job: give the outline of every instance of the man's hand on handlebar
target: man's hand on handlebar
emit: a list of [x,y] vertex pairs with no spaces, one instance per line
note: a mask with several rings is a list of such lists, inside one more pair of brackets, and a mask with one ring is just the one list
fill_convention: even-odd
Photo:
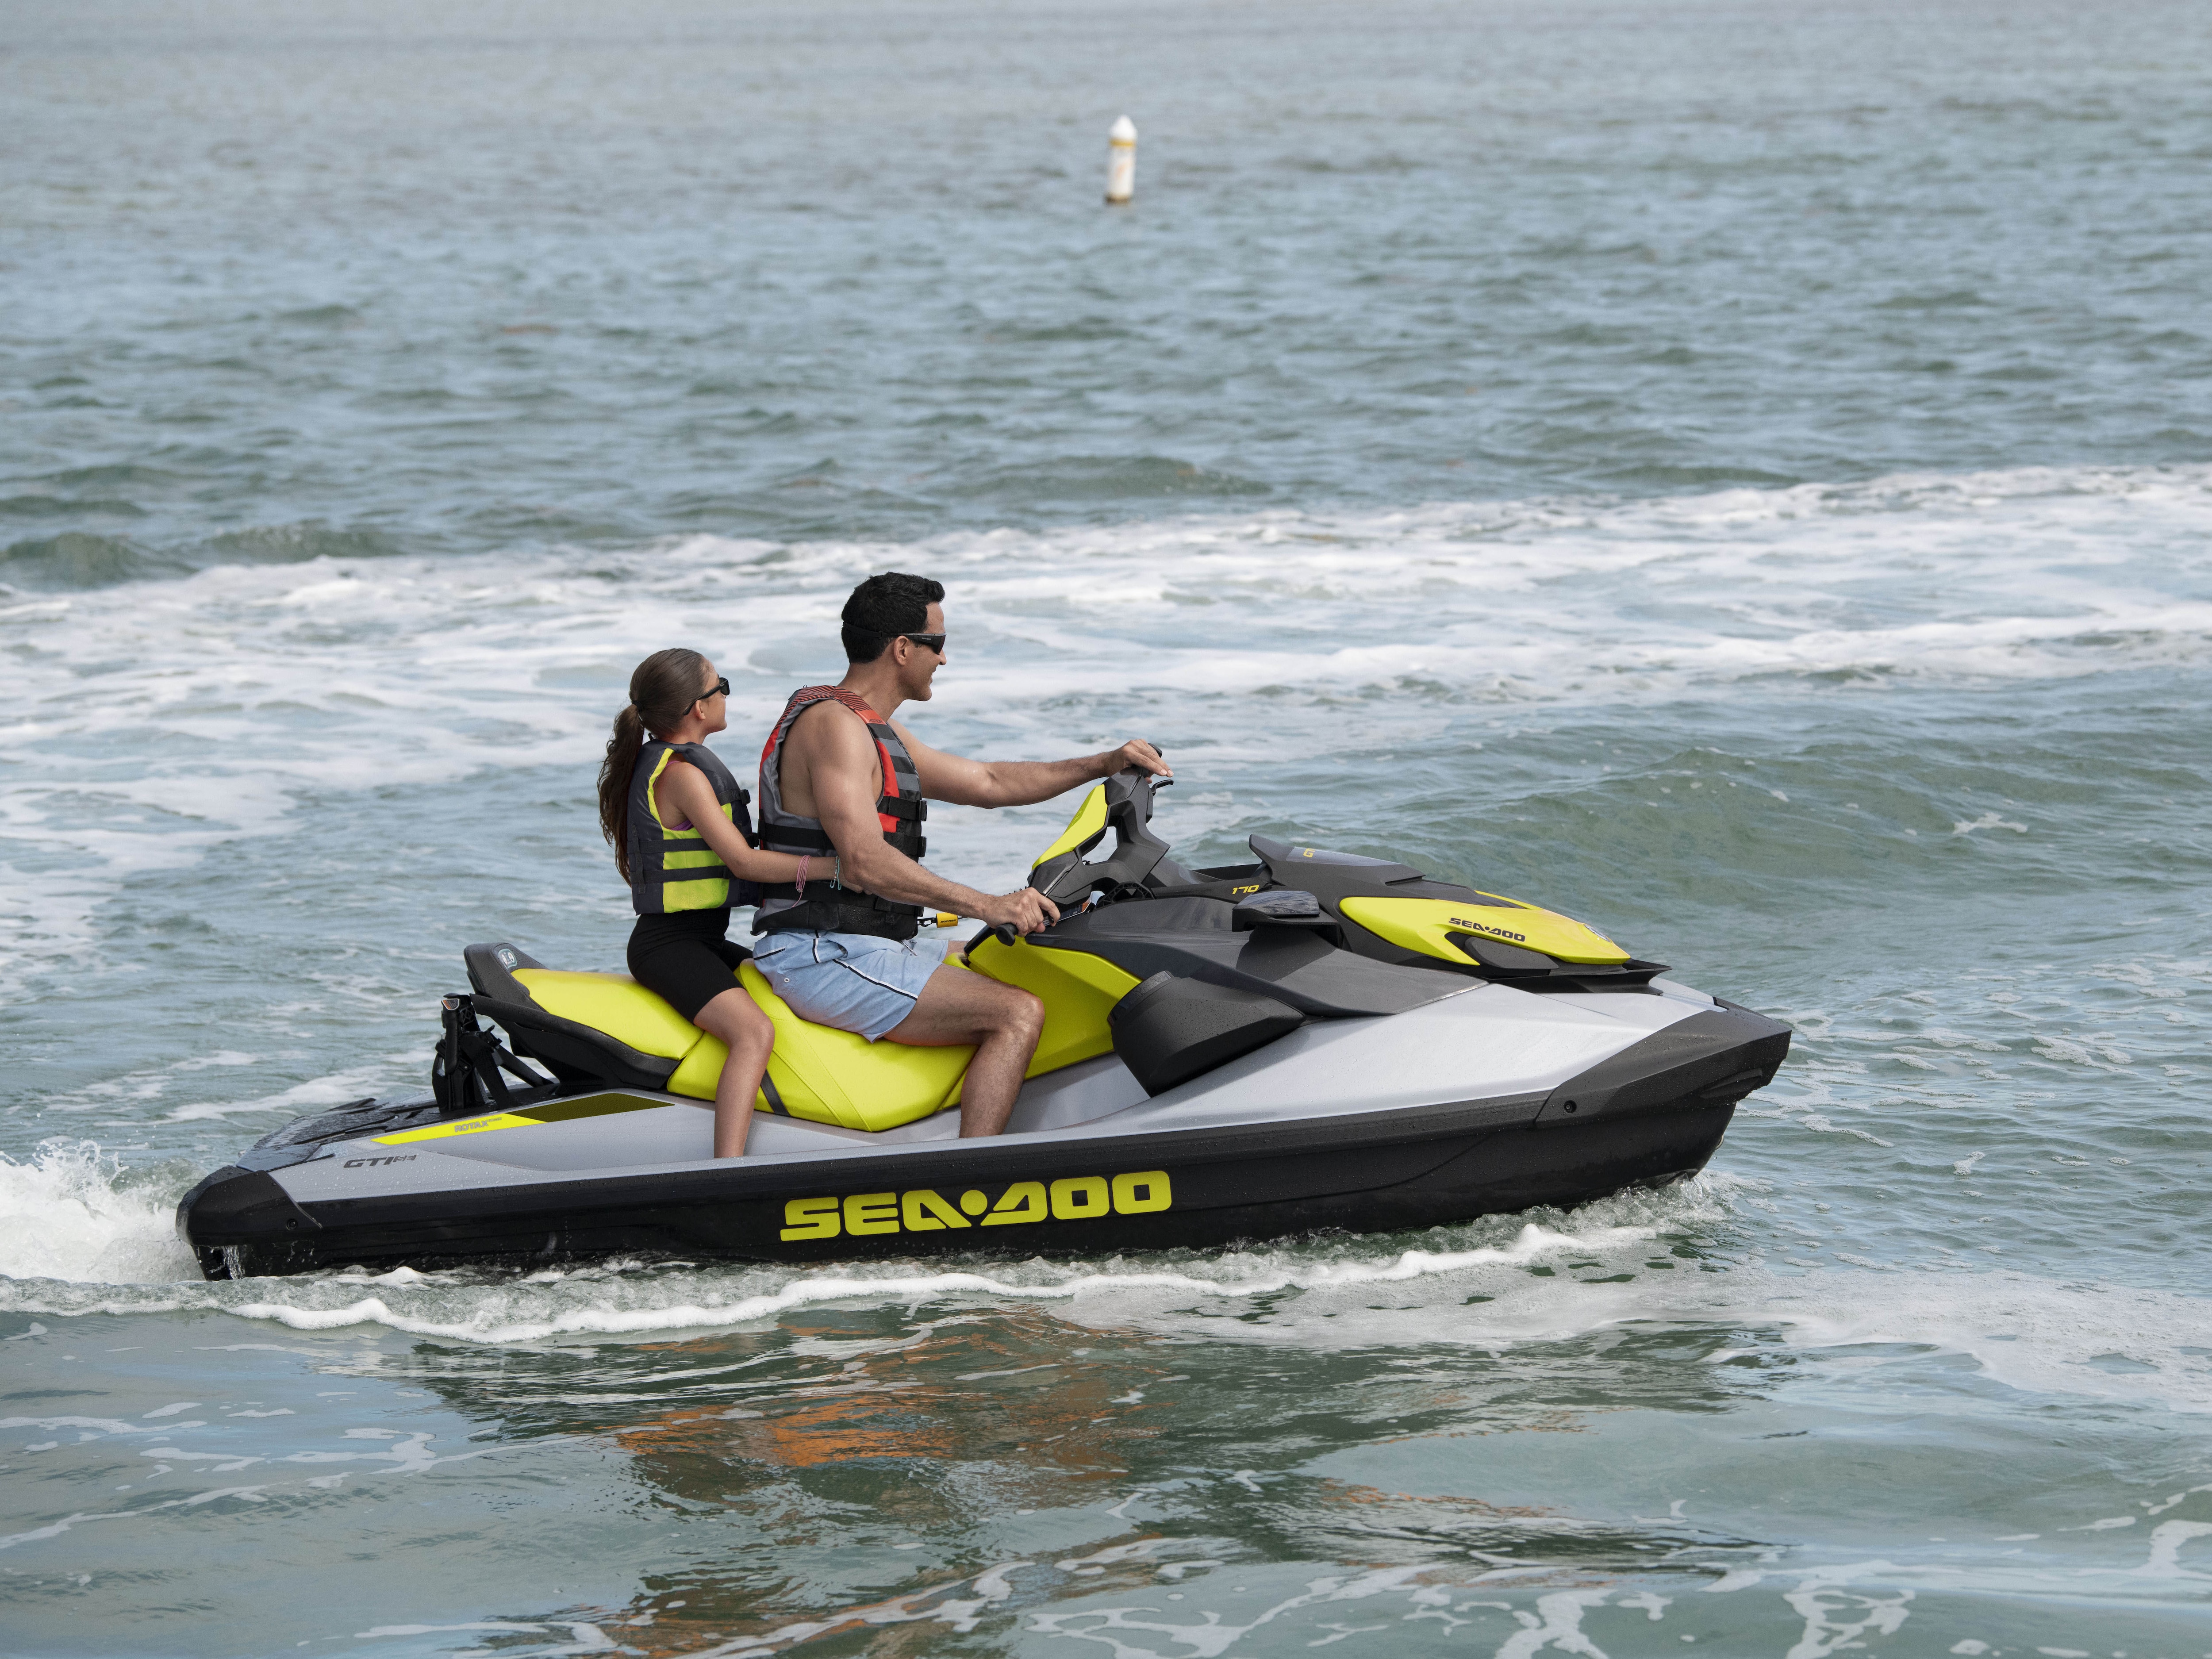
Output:
[[1130,739],[1115,751],[1109,774],[1135,770],[1162,777],[1172,777],[1172,772],[1152,744],[1142,739]]
[[1058,907],[1035,889],[1025,887],[990,898],[977,918],[994,927],[1012,927],[1020,937],[1040,930],[1060,919]]

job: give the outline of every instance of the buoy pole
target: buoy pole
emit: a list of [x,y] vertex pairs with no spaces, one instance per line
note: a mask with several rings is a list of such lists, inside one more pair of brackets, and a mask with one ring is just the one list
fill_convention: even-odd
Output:
[[1133,191],[1137,129],[1126,113],[1116,119],[1109,131],[1109,162],[1105,201],[1109,205],[1127,205],[1133,200]]

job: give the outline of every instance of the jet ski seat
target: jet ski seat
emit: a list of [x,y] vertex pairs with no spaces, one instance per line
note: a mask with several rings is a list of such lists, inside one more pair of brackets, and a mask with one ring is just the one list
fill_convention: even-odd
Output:
[[[464,952],[477,1011],[505,1029],[516,1052],[548,1066],[566,1082],[594,1081],[711,1100],[727,1051],[725,1043],[685,1020],[661,998],[627,975],[550,969],[509,944],[470,945]],[[956,1104],[973,1048],[870,1044],[855,1034],[812,1024],[796,1016],[749,962],[740,969],[740,983],[775,1025],[775,1045],[757,1104],[760,1109],[854,1129],[874,1131],[900,1127]]]

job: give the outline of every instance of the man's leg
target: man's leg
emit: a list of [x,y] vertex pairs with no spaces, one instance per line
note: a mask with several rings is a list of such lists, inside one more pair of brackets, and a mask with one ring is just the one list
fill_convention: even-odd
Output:
[[919,1046],[977,1045],[963,1084],[961,1109],[962,1138],[992,1137],[1003,1132],[1042,1030],[1045,1010],[1040,1000],[1032,994],[962,969],[939,966],[927,982],[911,1012],[879,1040]]

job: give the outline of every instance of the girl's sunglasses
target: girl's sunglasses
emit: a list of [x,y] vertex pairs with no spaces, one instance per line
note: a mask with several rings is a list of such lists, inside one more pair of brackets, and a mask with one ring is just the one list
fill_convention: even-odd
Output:
[[720,678],[713,686],[702,692],[696,701],[702,702],[716,696],[727,696],[731,690],[730,683],[726,678]]

